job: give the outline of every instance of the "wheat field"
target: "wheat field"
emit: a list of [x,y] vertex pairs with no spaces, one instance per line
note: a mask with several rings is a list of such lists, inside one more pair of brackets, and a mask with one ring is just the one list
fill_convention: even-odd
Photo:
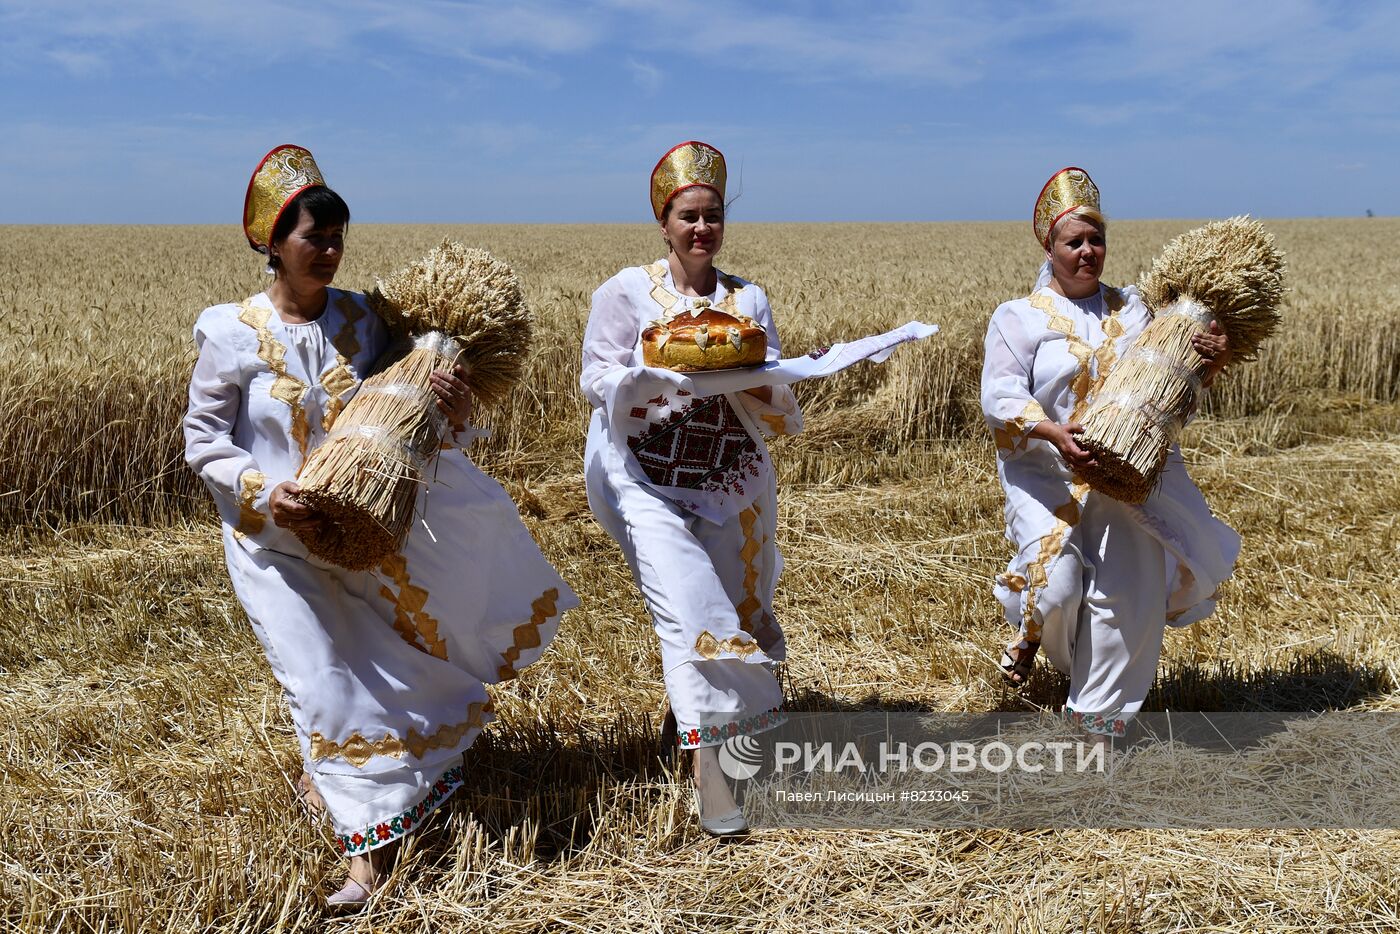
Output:
[[[578,352],[591,290],[620,267],[656,259],[660,238],[645,226],[354,226],[338,286],[362,289],[449,235],[511,261],[537,314],[538,347],[525,383],[486,419],[494,434],[474,454],[511,491],[542,548],[583,599],[542,661],[494,693],[500,717],[468,754],[469,784],[405,850],[391,890],[361,917],[325,919],[319,901],[342,877],[330,834],[293,800],[300,759],[281,697],[227,583],[209,497],[183,464],[178,429],[192,357],[188,333],[200,308],[257,292],[267,277],[234,227],[0,227],[0,746],[0,915],[7,930],[38,931],[1010,931],[1389,931],[1400,929],[1399,831],[758,831],[736,845],[703,836],[689,810],[688,787],[656,759],[655,723],[664,703],[658,648],[619,551],[588,515],[580,468],[587,407],[577,390]],[[797,387],[809,429],[772,447],[780,478],[779,542],[788,562],[775,607],[790,640],[784,679],[791,709],[1027,710],[1061,705],[1067,682],[1042,665],[1024,697],[1002,690],[993,664],[1004,632],[989,584],[1008,558],[991,444],[976,404],[982,333],[997,302],[1026,293],[1039,259],[1026,224],[732,225],[720,266],[766,287],[788,352],[798,352],[919,318],[943,331],[888,361]],[[1168,636],[1149,710],[1400,709],[1400,589],[1393,582],[1400,546],[1400,219],[1269,221],[1290,264],[1283,328],[1258,361],[1222,378],[1183,441],[1188,462],[1214,510],[1244,535],[1244,552],[1216,617]],[[1186,221],[1113,223],[1106,282],[1131,282]]]

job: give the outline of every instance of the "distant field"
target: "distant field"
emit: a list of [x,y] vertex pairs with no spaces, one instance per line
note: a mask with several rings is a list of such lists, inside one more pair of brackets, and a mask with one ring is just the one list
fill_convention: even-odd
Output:
[[[226,582],[209,497],[183,464],[178,428],[192,358],[188,333],[200,308],[256,293],[267,278],[235,227],[0,227],[0,756],[0,919],[31,931],[322,930],[314,889],[339,878],[329,834],[298,811],[289,788],[301,766],[279,693]],[[716,846],[695,827],[686,794],[655,761],[653,723],[663,704],[658,649],[619,552],[588,515],[580,474],[586,406],[577,390],[579,346],[592,289],[619,268],[658,258],[661,241],[647,226],[354,226],[338,286],[361,288],[448,236],[490,249],[515,265],[540,319],[531,377],[497,413],[477,458],[512,491],[547,554],[584,599],[543,661],[495,694],[501,719],[466,757],[473,779],[443,819],[421,834],[401,885],[372,915],[345,930],[909,930],[1392,930],[1400,928],[1398,832],[1083,831],[895,833],[759,832],[741,846]],[[1027,292],[1039,259],[1026,224],[864,225],[734,225],[720,266],[765,286],[786,347],[794,353],[917,318],[941,324],[942,333],[874,365],[798,387],[809,430],[773,446],[782,484],[779,539],[788,563],[777,608],[790,639],[786,679],[795,709],[918,704],[952,712],[1059,706],[1066,682],[1042,667],[1027,699],[1003,693],[993,663],[1003,632],[988,584],[1007,559],[992,449],[976,404],[982,333],[997,303]],[[1168,636],[1153,710],[1400,709],[1400,468],[1400,219],[1268,222],[1291,266],[1284,327],[1257,362],[1223,378],[1185,440],[1187,460],[1216,512],[1245,536],[1244,555],[1215,618]],[[1187,222],[1112,223],[1107,282],[1127,284]]]

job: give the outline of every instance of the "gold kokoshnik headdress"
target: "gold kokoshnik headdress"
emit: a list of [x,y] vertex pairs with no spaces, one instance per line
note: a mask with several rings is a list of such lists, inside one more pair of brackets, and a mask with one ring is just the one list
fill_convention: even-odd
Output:
[[308,187],[325,186],[325,181],[310,151],[300,146],[282,145],[271,150],[261,161],[251,177],[245,198],[244,215],[244,230],[251,246],[260,251],[267,247],[277,222],[289,202]]
[[721,152],[708,144],[693,140],[678,144],[661,157],[651,173],[650,196],[656,219],[660,220],[667,204],[683,190],[697,186],[707,187],[716,191],[723,201],[727,177],[725,159]]
[[1033,229],[1038,242],[1048,250],[1053,226],[1065,215],[1078,208],[1087,207],[1100,211],[1100,195],[1097,187],[1086,171],[1078,167],[1070,166],[1057,171],[1046,183],[1036,200],[1033,217]]

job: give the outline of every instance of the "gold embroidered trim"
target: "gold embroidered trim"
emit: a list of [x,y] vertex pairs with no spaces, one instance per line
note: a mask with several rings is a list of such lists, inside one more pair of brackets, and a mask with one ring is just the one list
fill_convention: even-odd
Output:
[[696,651],[705,658],[712,660],[725,653],[731,653],[745,659],[760,649],[756,642],[742,640],[738,635],[721,641],[707,630],[701,633],[695,644]]
[[251,298],[240,303],[239,320],[255,330],[259,344],[258,357],[268,365],[275,377],[269,395],[291,407],[291,433],[299,448],[302,458],[306,456],[310,431],[303,403],[308,386],[299,379],[288,374],[285,359],[286,348],[272,334],[267,325],[274,310],[269,308],[253,305]]
[[[649,296],[668,313],[681,299],[665,286],[665,277],[668,267],[664,262],[659,261],[642,267],[652,280],[653,286]],[[716,310],[731,314],[737,314],[737,297],[744,287],[734,277],[716,270],[717,282],[725,288],[727,293],[723,301],[714,306]]]
[[1025,445],[1031,423],[1046,420],[1048,417],[1038,402],[1032,398],[1026,405],[1018,416],[1004,423],[1003,427],[993,432],[997,448],[1002,451],[1013,452]]
[[1070,488],[1071,500],[1057,508],[1052,514],[1057,521],[1051,532],[1040,539],[1040,550],[1035,560],[1026,567],[1026,596],[1022,627],[1029,641],[1040,642],[1041,627],[1034,615],[1040,594],[1048,584],[1047,565],[1060,555],[1071,531],[1081,518],[1083,503],[1090,488],[1084,483],[1073,483]]
[[254,535],[262,531],[267,517],[256,509],[254,503],[265,486],[266,476],[257,470],[245,470],[240,476],[240,494],[238,499],[239,511],[239,520],[234,533],[239,536]]
[[357,380],[349,364],[361,350],[355,326],[365,313],[350,295],[342,292],[335,303],[345,319],[337,334],[332,337],[332,343],[337,351],[337,364],[320,376],[320,383],[329,396],[322,420],[323,430],[329,432],[334,420],[347,403],[339,397],[357,384]]
[[787,422],[785,416],[768,413],[764,413],[759,416],[767,425],[771,432],[776,436],[787,435]]
[[738,514],[744,538],[744,543],[739,553],[744,562],[743,584],[745,597],[736,607],[742,631],[750,634],[754,633],[754,615],[762,609],[762,605],[755,596],[758,571],[755,561],[761,550],[761,545],[755,534],[755,528],[760,514],[756,503]]
[[538,648],[541,644],[539,629],[544,622],[556,615],[559,592],[557,588],[550,588],[532,603],[532,616],[530,620],[516,627],[512,632],[514,644],[503,653],[504,663],[498,670],[499,680],[503,682],[512,679],[518,675],[515,665],[524,650]]
[[[1104,286],[1104,300],[1109,313],[1100,324],[1106,339],[1096,351],[1078,334],[1072,320],[1060,311],[1051,297],[1041,292],[1032,293],[1027,300],[1034,307],[1047,315],[1047,328],[1066,335],[1068,351],[1078,360],[1079,368],[1069,384],[1075,401],[1070,420],[1079,421],[1087,410],[1089,402],[1107,377],[1108,371],[1116,360],[1116,341],[1124,332],[1122,323],[1116,316],[1126,303],[1120,290]],[[1095,365],[1090,367],[1091,359]]]
[[407,752],[415,758],[421,758],[428,750],[455,746],[469,730],[482,728],[484,715],[493,711],[491,701],[470,703],[467,718],[461,723],[441,726],[433,733],[425,736],[410,728],[407,740],[401,740],[387,732],[379,741],[371,741],[357,731],[341,743],[329,740],[317,731],[311,735],[311,756],[314,761],[340,756],[357,768],[363,768],[376,754],[399,759]]
[[439,636],[437,620],[423,609],[430,594],[425,589],[411,583],[405,559],[401,554],[395,554],[384,560],[380,566],[381,572],[387,575],[400,588],[397,595],[386,585],[381,585],[379,594],[393,604],[395,615],[393,627],[409,644],[434,657],[444,660],[448,658],[444,639]]
[[998,575],[998,580],[1013,593],[1019,593],[1023,591],[1027,584],[1027,578],[1023,575],[1008,572]]

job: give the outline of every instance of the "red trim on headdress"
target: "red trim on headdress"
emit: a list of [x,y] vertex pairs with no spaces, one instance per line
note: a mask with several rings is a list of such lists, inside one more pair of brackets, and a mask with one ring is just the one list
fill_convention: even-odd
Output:
[[[649,184],[648,201],[650,202],[651,189],[657,171],[670,155],[681,148],[692,145],[702,146],[715,152],[724,160],[724,154],[716,147],[703,141],[695,140],[687,140],[672,147],[656,162],[649,176]],[[706,187],[723,196],[715,186],[700,181],[679,186],[670,193],[662,204],[659,209],[655,209],[657,221],[661,219],[667,205],[681,192],[693,187]]]
[[[1034,236],[1036,216],[1041,198],[1055,180],[1061,175],[1070,171],[1081,171],[1092,183],[1092,178],[1087,171],[1077,166],[1067,166],[1052,174],[1040,191],[1034,203],[1032,222]],[[1041,244],[1048,251],[1054,227],[1062,217],[1083,205],[1076,205],[1061,212],[1053,218],[1047,228],[1045,239]]]
[[[299,150],[314,158],[309,149],[295,144],[282,144],[272,148],[264,155],[251,175],[245,194],[245,201],[243,211],[243,227],[245,235],[253,249],[260,252],[259,246],[267,246],[270,254],[270,243],[260,245],[254,241],[248,229],[248,208],[254,184],[261,169],[274,153],[287,149]],[[269,228],[269,240],[288,204],[304,191],[312,187],[326,187],[323,185],[307,185],[298,189],[290,196],[283,201]]]

